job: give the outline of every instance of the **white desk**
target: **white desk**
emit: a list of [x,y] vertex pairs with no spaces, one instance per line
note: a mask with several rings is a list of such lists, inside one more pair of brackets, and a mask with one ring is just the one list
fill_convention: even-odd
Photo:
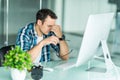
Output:
[[[105,73],[97,72],[90,71],[86,71],[87,67],[87,64],[85,64],[79,67],[75,67],[68,70],[62,71],[58,69],[54,69],[54,70],[55,71],[51,72],[44,71],[42,80],[44,80],[112,80],[107,78],[107,79],[106,78]],[[10,71],[7,69],[3,67],[0,67],[0,80],[12,80],[10,75]],[[97,68],[97,66],[101,67],[101,65],[104,66],[104,63],[96,60],[95,60],[93,61],[92,62],[92,66],[96,66]],[[58,63],[60,61],[50,61],[52,62],[48,62],[47,65],[49,67],[55,68],[54,67],[54,65]],[[31,79],[30,78],[30,74],[27,74],[27,76],[26,80],[33,80]]]

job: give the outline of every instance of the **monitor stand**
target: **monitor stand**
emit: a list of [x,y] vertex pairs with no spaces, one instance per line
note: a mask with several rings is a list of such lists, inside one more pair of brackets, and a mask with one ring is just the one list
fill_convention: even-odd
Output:
[[112,75],[110,76],[115,76],[117,78],[114,80],[120,80],[120,74],[118,68],[113,62],[111,58],[110,53],[108,49],[107,42],[106,40],[101,40],[102,48],[104,56],[106,67],[106,72],[107,76]]
[[[105,60],[105,65],[107,66],[105,68],[106,68],[106,70],[104,70],[105,71],[106,78],[111,78],[111,77],[114,78],[112,80],[120,80],[120,73],[119,73],[119,70],[118,70],[119,68],[113,63],[112,59],[111,59],[110,52],[109,53],[108,46],[107,46],[107,43],[106,40],[101,40],[100,44],[101,43],[102,51],[103,51],[104,59]],[[91,71],[92,69],[96,67],[92,67],[92,68],[90,67],[91,62],[88,62],[88,68],[87,71]],[[96,71],[95,72],[97,72],[98,71],[99,72],[99,71],[102,72],[103,69],[100,69],[98,70],[96,69]],[[101,71],[100,70],[101,70]]]

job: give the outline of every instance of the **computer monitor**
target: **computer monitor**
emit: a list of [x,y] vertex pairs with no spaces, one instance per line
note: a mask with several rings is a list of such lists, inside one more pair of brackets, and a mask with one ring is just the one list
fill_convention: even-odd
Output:
[[95,55],[97,48],[98,48],[101,41],[102,40],[107,40],[110,30],[112,21],[114,16],[114,13],[103,13],[105,14],[100,14],[90,15],[88,19],[87,25],[85,30],[82,42],[78,56],[76,64],[76,66],[79,66],[85,63],[91,59]]

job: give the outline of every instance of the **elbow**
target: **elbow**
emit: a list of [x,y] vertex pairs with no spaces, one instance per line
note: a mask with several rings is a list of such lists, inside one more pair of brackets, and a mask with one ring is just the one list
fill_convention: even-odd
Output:
[[61,56],[62,60],[68,60],[69,58],[69,56],[67,55],[62,57]]

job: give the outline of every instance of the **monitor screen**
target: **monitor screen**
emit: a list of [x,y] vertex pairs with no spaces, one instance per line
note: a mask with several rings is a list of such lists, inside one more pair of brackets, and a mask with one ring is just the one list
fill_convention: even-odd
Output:
[[84,34],[82,42],[78,56],[76,64],[76,66],[79,66],[85,63],[90,60],[94,56],[99,45],[101,40],[107,40],[110,30],[112,21],[114,16],[114,13],[103,13],[105,14],[100,14],[90,15],[88,19],[88,20]]

